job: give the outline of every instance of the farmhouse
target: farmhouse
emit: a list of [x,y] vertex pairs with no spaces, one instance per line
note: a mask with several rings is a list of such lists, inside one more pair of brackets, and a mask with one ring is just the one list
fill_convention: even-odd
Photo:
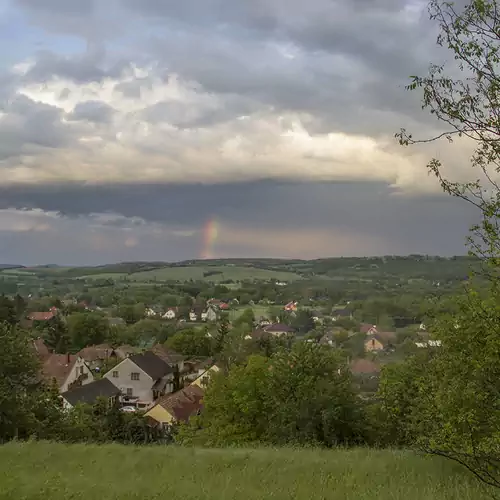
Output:
[[160,398],[152,408],[144,415],[146,419],[151,419],[157,425],[164,427],[177,422],[187,422],[191,416],[198,414],[202,408],[202,401],[204,390],[200,387],[196,385],[191,385],[174,393],[166,395]]
[[85,385],[93,381],[94,377],[90,369],[82,358],[76,355],[66,354],[52,354],[43,361],[41,369],[41,378],[48,384],[56,384],[60,393],[66,392],[72,388]]
[[134,406],[140,409],[148,409],[157,399],[165,394],[172,392],[173,388],[173,380],[174,368],[152,351],[147,351],[141,354],[136,354],[126,358],[104,375],[104,377],[111,381],[121,392],[120,402],[127,405]]

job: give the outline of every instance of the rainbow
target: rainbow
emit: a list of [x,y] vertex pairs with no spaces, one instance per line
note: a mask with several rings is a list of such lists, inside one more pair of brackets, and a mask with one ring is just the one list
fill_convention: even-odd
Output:
[[216,241],[218,236],[219,230],[219,224],[216,219],[212,217],[212,218],[207,221],[203,228],[203,239],[201,255],[201,259],[209,259],[213,258],[213,252]]

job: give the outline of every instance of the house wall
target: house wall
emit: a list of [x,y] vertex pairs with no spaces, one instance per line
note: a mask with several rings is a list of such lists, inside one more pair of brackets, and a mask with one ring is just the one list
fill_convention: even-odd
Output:
[[156,405],[144,414],[146,416],[151,418],[162,424],[168,423],[172,423],[173,419],[172,415],[160,405]]
[[63,384],[59,388],[59,392],[63,393],[69,390],[70,385],[76,381],[82,374],[87,376],[82,378],[81,385],[85,385],[95,380],[91,371],[85,362],[82,358],[77,358],[77,359],[66,379]]
[[214,365],[213,366],[203,372],[197,379],[192,382],[192,385],[196,385],[204,389],[208,384],[208,382],[210,378],[213,374],[218,373],[220,370],[218,366]]
[[378,340],[374,338],[370,338],[365,341],[365,351],[378,351],[383,350],[383,346]]
[[[127,395],[127,389],[132,388],[132,397],[137,397],[140,401],[149,404],[153,403],[153,396],[152,387],[155,381],[128,358],[126,358],[121,362],[105,374],[104,377],[111,381],[124,395]],[[140,377],[139,380],[131,380],[131,373],[140,373]],[[113,377],[113,372],[118,371],[118,377]]]

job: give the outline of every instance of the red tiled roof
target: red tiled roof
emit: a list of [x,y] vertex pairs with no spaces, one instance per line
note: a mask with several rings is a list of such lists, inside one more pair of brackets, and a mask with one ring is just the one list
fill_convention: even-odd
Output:
[[203,389],[196,385],[190,385],[172,394],[164,396],[158,400],[157,404],[163,407],[177,421],[186,421],[193,415],[202,409],[202,400],[204,393]]
[[380,368],[378,364],[366,359],[355,359],[350,364],[350,369],[353,374],[372,374],[380,372]]
[[364,323],[360,325],[360,333],[368,333],[371,329],[375,329],[376,331],[376,325],[368,324]]
[[55,312],[51,311],[46,311],[48,312],[33,312],[28,315],[28,319],[38,321],[46,321],[51,319],[55,316]]
[[43,339],[39,338],[32,341],[32,347],[35,353],[35,354],[42,362],[46,360],[51,354]]
[[100,360],[105,360],[109,358],[114,351],[110,345],[106,344],[102,344],[98,345],[90,346],[84,348],[76,354],[87,362],[92,362]]
[[77,359],[77,355],[63,354],[51,354],[44,362],[42,366],[42,376],[49,384],[54,378],[59,386],[62,385],[71,371]]

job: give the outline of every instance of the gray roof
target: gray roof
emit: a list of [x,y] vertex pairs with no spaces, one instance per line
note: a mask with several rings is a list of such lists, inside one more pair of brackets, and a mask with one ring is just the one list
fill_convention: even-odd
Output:
[[72,390],[63,393],[62,396],[65,400],[73,406],[79,403],[89,404],[91,405],[95,403],[99,397],[110,398],[119,394],[120,390],[111,382],[107,378],[103,378]]
[[279,324],[274,324],[264,327],[265,332],[291,332],[289,333],[296,331],[291,327],[285,324],[283,324],[277,323]]
[[150,351],[146,351],[145,353],[139,354],[134,355],[129,358],[134,363],[154,380],[159,379],[170,373],[173,373],[174,371],[173,367],[168,364],[155,354]]

